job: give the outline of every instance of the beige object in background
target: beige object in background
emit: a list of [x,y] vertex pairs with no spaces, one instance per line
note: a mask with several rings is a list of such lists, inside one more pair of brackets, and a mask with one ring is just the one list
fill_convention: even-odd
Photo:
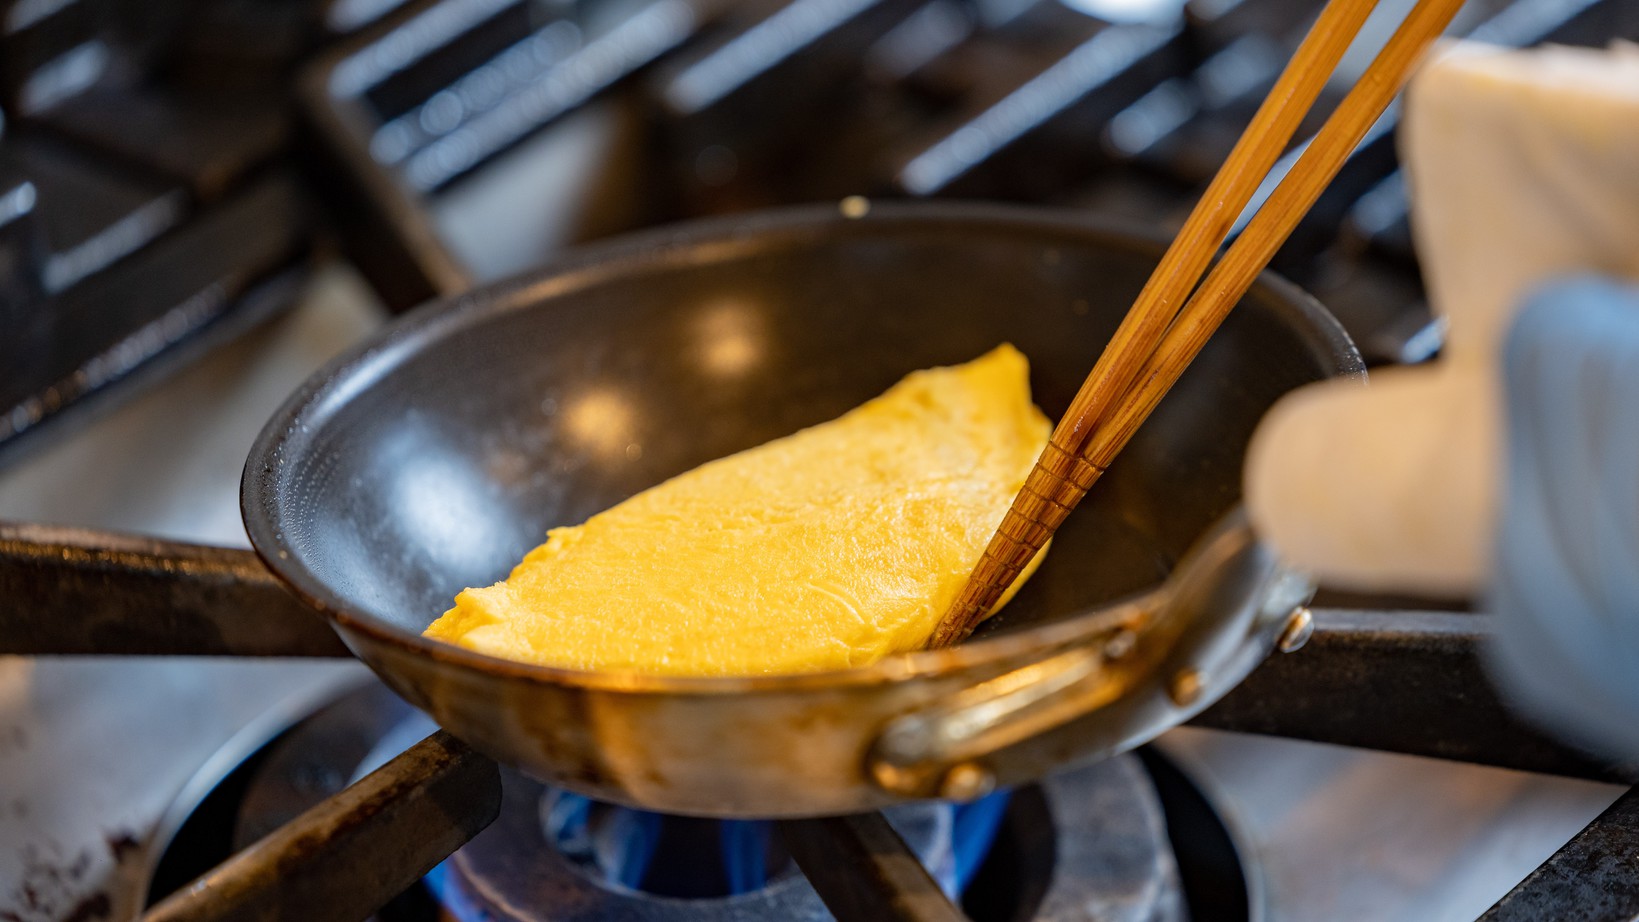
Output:
[[1249,451],[1245,494],[1254,523],[1285,555],[1334,586],[1458,596],[1476,591],[1487,578],[1501,455],[1497,365],[1500,343],[1522,298],[1547,277],[1582,270],[1639,279],[1639,46],[1621,45],[1606,50],[1552,47],[1520,51],[1460,42],[1442,46],[1411,82],[1399,141],[1412,199],[1413,228],[1433,310],[1448,321],[1446,348],[1433,366],[1378,370],[1367,387],[1330,381],[1301,389],[1276,405],[1260,426]]

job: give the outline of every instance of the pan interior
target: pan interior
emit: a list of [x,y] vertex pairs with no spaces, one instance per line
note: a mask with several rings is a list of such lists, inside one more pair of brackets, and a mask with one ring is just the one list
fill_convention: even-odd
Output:
[[[367,354],[342,363],[291,403],[265,434],[247,472],[247,525],[269,561],[328,607],[417,634],[465,587],[496,581],[553,526],[575,523],[677,472],[839,415],[915,369],[964,361],[1008,340],[1030,357],[1034,398],[1051,418],[1060,415],[1158,258],[1160,247],[1112,232],[1008,211],[890,210],[859,222],[810,214],[714,226],[607,248],[571,267],[412,315]],[[1060,534],[1040,572],[985,632],[1006,632],[1063,617],[1158,583],[1199,533],[1238,501],[1243,449],[1259,416],[1279,395],[1301,384],[1346,370],[1359,362],[1333,322],[1291,287],[1259,284]]]

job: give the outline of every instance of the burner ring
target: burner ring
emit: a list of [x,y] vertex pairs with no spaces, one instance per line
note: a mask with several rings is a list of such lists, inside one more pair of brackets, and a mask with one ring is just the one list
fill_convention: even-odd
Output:
[[[1071,770],[1013,792],[995,844],[964,894],[963,909],[974,919],[1033,919],[1039,922],[1182,922],[1189,874],[1181,875],[1151,768],[1138,755],[1123,755]],[[441,890],[457,890],[492,917],[586,921],[608,918],[700,922],[831,919],[809,882],[792,867],[758,891],[726,897],[690,898],[659,896],[605,884],[548,844],[539,809],[545,786],[503,768],[505,794],[501,819],[444,863]],[[372,684],[344,695],[268,744],[203,801],[190,822],[236,826],[233,848],[241,848],[420,738],[425,719],[381,686]],[[949,814],[932,836],[912,831],[902,811],[929,811],[931,804],[913,804],[886,812],[914,847],[949,858]],[[426,918],[432,907],[429,885],[416,887],[377,916],[390,922],[414,904],[410,918]],[[197,875],[229,856],[224,852],[176,857]],[[1249,917],[1245,905],[1224,915],[1210,913],[1201,919]],[[516,914],[522,906],[536,910],[534,916]]]

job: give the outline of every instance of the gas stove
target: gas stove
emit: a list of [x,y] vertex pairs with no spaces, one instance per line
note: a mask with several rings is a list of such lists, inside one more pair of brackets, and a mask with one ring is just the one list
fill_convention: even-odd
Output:
[[[0,263],[1,323],[50,348],[0,347],[8,371],[0,391],[0,521],[100,528],[243,548],[236,485],[253,434],[301,378],[398,309],[524,268],[563,244],[668,219],[855,194],[982,197],[1054,203],[1166,226],[1179,219],[1268,82],[1309,6],[1270,0],[1173,4],[929,2],[591,3],[219,2],[190,23],[161,15],[105,33],[85,2],[9,3],[0,48],[15,50],[0,81],[0,253],[28,258]],[[454,841],[382,900],[378,918],[951,918],[958,908],[974,919],[1475,919],[1633,917],[1635,797],[1618,798],[1639,773],[1563,750],[1502,717],[1478,670],[1464,614],[1392,612],[1430,627],[1412,648],[1370,614],[1325,623],[1304,655],[1275,659],[1212,713],[1136,754],[1064,773],[973,812],[948,807],[744,830],[623,814],[503,773],[493,786],[499,818],[452,858]],[[0,657],[0,920],[132,918],[170,895],[166,918],[212,918],[222,907],[187,901],[189,882],[308,809],[348,811],[333,795],[377,765],[376,783],[471,782],[484,768],[455,758],[441,775],[394,758],[431,731],[355,662],[334,660],[131,656],[117,637],[90,656]],[[1375,362],[1423,360],[1439,347],[1418,283],[1392,154],[1393,114],[1382,122],[1276,265],[1316,291]],[[1509,43],[1639,37],[1633,6],[1614,0],[1474,0],[1459,30]],[[1351,681],[1368,670],[1393,678],[1407,657],[1443,668],[1447,682],[1411,688]],[[191,158],[141,140],[157,111],[190,128]],[[268,101],[270,71],[289,76],[299,117]],[[390,841],[366,838],[349,860],[392,862]],[[222,99],[261,99],[224,129]],[[166,54],[131,37],[164,33]],[[269,893],[305,885],[272,876]],[[1267,702],[1306,689],[1271,715]]]
[[[362,667],[351,662],[119,657],[8,658],[0,662],[0,756],[9,794],[0,818],[0,907],[25,920],[132,917],[148,902],[343,786],[365,767],[417,735],[414,725],[388,740],[409,710],[384,694]],[[1203,919],[1467,919],[1476,917],[1599,815],[1622,792],[1618,786],[1443,761],[1185,727],[1164,736],[1139,765],[1141,800],[1164,813],[1166,827],[1194,800],[1194,831],[1162,839],[1181,893],[1195,887]],[[243,544],[236,511],[237,467],[264,414],[324,356],[378,324],[382,311],[352,271],[338,264],[320,271],[293,312],[8,472],[0,483],[0,509],[6,518],[119,528],[222,544]],[[627,888],[602,887],[581,868],[571,882],[600,895],[634,900]],[[300,737],[330,736],[342,754],[303,755]],[[520,814],[525,833],[544,837],[538,794]],[[733,899],[662,900],[664,905],[698,909],[744,904]],[[1169,764],[1190,782],[1167,787],[1156,766]]]
[[[608,807],[503,770],[500,817],[476,838],[376,913],[382,921],[435,917],[457,919],[827,920],[833,917],[800,868],[812,868],[811,832],[801,824],[699,820]],[[1221,910],[1199,918],[1250,918],[1243,873],[1233,847],[1210,853],[1231,840],[1209,813],[1195,813],[1175,770],[1161,763],[1161,787],[1138,756],[1125,756],[1076,770],[1018,791],[998,792],[971,804],[919,803],[888,809],[883,817],[922,863],[939,891],[959,901],[972,919],[1106,919],[1127,922],[1173,922],[1184,918],[1184,869],[1193,887],[1223,887]],[[382,687],[366,683],[313,713],[238,767],[191,812],[155,868],[149,896],[163,896],[271,832],[437,729]],[[1166,834],[1172,819],[1193,828],[1204,846],[1176,857]],[[1159,790],[1179,801],[1164,812]]]

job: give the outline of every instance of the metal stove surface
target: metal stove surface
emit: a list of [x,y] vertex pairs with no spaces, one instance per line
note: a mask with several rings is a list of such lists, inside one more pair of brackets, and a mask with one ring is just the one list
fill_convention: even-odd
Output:
[[[0,661],[0,920],[127,918],[135,913],[141,884],[176,818],[168,812],[300,714],[364,678],[358,664],[109,658]],[[1164,749],[1193,767],[1252,845],[1269,920],[1471,920],[1616,798],[1617,787],[1405,757],[1184,728],[1163,738]],[[0,518],[113,528],[242,546],[236,489],[242,460],[261,422],[306,373],[379,322],[382,314],[351,272],[333,266],[317,274],[300,308],[0,476]]]

